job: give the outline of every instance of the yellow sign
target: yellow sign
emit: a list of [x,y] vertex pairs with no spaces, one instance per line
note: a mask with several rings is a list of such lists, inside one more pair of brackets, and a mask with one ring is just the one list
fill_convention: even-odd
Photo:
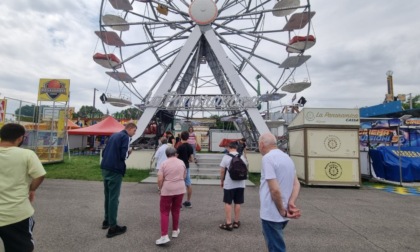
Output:
[[70,80],[68,79],[40,79],[39,86],[38,97],[38,101],[59,101],[66,102],[69,100],[69,96]]
[[335,159],[320,159],[314,160],[313,175],[313,180],[318,181],[346,182],[357,181],[359,180],[356,167],[353,166],[357,164],[357,160]]

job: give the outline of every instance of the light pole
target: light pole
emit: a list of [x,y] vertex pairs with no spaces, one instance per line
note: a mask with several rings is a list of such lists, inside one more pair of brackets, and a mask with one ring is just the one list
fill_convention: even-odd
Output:
[[403,187],[402,182],[402,168],[401,151],[401,146],[400,131],[400,125],[406,120],[411,117],[413,116],[411,115],[405,114],[407,115],[404,115],[399,118],[400,122],[397,130],[398,140],[398,148],[399,166],[400,184],[401,187]]
[[92,119],[93,119],[95,111],[95,107],[96,95],[96,91],[100,91],[98,89],[94,88],[93,104]]

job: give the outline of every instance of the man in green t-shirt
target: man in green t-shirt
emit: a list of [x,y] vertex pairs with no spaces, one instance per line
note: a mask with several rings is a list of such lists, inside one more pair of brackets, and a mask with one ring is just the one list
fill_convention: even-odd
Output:
[[4,125],[0,130],[0,227],[0,237],[4,244],[5,251],[33,251],[34,247],[32,233],[34,222],[33,218],[34,210],[31,203],[35,200],[35,191],[42,182],[46,173],[37,155],[31,150],[19,148],[23,141],[25,136],[25,128],[18,124],[10,123]]

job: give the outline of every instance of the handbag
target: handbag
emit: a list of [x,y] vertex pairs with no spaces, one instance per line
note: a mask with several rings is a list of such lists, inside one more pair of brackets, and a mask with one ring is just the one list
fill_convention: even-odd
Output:
[[198,144],[196,144],[196,151],[199,151],[197,152],[201,151],[201,146]]

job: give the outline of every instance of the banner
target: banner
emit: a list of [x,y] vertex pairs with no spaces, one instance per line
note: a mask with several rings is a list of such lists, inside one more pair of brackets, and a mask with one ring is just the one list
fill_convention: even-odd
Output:
[[6,99],[2,99],[1,101],[0,99],[0,128],[4,125],[6,118],[6,109],[7,101]]
[[69,98],[70,79],[40,79],[39,86],[38,97],[38,101],[55,101],[68,102]]

